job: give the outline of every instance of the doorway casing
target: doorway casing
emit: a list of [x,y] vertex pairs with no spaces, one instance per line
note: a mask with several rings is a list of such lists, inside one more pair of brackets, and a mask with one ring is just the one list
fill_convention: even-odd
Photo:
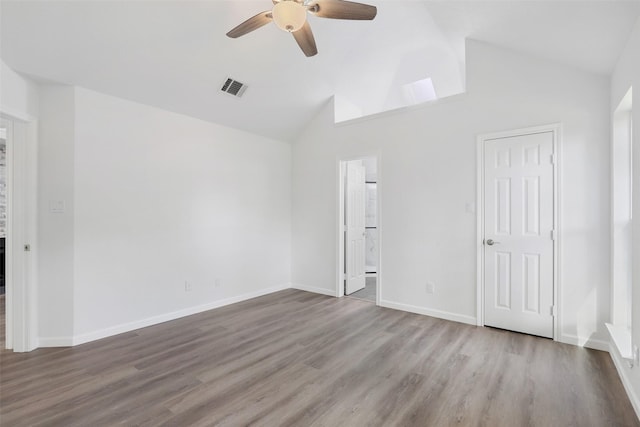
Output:
[[31,117],[5,113],[4,107],[0,112],[0,117],[11,123],[11,135],[7,140],[6,160],[7,164],[7,208],[6,269],[6,297],[6,319],[5,348],[18,352],[30,351],[38,347],[37,330],[37,317],[36,288],[37,284],[36,267],[37,263],[35,241],[37,226],[36,206],[37,170],[36,164],[37,152],[37,121]]
[[342,156],[338,156],[336,162],[337,192],[336,192],[338,199],[336,204],[337,208],[336,217],[337,249],[337,266],[335,296],[339,298],[344,296],[345,266],[345,196],[344,187],[346,174],[345,167],[347,162],[369,158],[375,158],[377,179],[376,194],[377,203],[376,210],[376,222],[378,234],[378,241],[376,289],[376,305],[380,305],[382,290],[382,235],[382,201],[381,186],[382,180],[381,157],[381,152],[378,150],[367,153],[360,153],[352,155]]
[[484,257],[484,239],[485,235],[484,224],[485,220],[484,175],[484,166],[485,162],[484,149],[486,141],[495,139],[521,136],[533,134],[551,132],[553,136],[553,153],[554,157],[553,168],[553,220],[555,235],[553,242],[553,296],[556,312],[553,318],[553,341],[559,341],[561,334],[560,328],[562,316],[561,311],[560,291],[561,287],[559,269],[559,264],[561,242],[559,226],[560,210],[560,176],[559,172],[561,155],[561,148],[562,126],[559,122],[555,124],[544,125],[479,135],[477,139],[477,175],[476,204],[477,234],[476,238],[477,288],[476,294],[477,298],[476,317],[478,326],[484,326],[485,322],[484,303],[485,294],[484,271],[485,266]]

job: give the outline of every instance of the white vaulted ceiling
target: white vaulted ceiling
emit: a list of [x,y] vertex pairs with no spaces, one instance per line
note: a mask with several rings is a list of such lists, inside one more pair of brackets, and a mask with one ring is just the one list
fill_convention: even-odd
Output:
[[[399,88],[408,83],[431,77],[437,95],[443,97],[463,90],[464,38],[469,37],[601,74],[610,73],[640,12],[640,1],[421,1],[363,0],[378,7],[378,15],[374,21],[343,21],[309,17],[319,51],[317,57],[305,58],[291,36],[270,24],[236,40],[225,37],[226,32],[244,20],[271,7],[271,0],[219,1],[30,1],[1,1],[0,57],[13,69],[38,79],[75,85],[285,141],[292,140],[325,103],[335,95],[364,115],[403,105]],[[228,75],[250,86],[241,99],[234,99],[218,90]]]

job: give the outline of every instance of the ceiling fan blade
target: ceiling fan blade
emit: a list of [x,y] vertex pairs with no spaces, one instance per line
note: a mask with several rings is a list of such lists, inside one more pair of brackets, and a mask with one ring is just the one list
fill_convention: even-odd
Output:
[[250,18],[229,31],[226,35],[231,38],[237,38],[255,30],[271,22],[272,20],[272,16],[271,11],[266,11],[258,14]]
[[306,56],[309,57],[316,55],[318,53],[314,37],[310,26],[307,20],[301,29],[291,33]]
[[336,19],[359,20],[373,20],[377,13],[377,9],[375,6],[359,3],[341,0],[316,0],[309,4],[308,11],[320,17]]

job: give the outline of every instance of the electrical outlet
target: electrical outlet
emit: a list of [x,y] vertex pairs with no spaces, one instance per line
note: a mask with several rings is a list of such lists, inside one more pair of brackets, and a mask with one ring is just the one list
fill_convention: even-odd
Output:
[[432,282],[428,281],[426,284],[426,293],[429,294],[434,294],[435,290],[435,284]]
[[214,282],[214,287],[217,288],[221,287],[221,280],[218,278],[216,278]]
[[185,280],[184,287],[185,292],[191,292],[192,290],[192,286],[190,282],[186,281]]

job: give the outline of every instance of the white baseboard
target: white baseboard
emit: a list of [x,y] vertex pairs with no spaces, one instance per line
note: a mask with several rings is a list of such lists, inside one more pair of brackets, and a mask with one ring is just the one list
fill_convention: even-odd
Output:
[[45,338],[38,338],[38,347],[69,347],[73,345],[74,337],[49,337]]
[[336,295],[335,290],[330,290],[328,289],[309,286],[298,284],[293,284],[292,283],[291,288],[305,291],[315,293],[336,297]]
[[563,334],[559,337],[558,341],[563,343],[570,344],[582,347],[609,352],[610,350],[609,342],[607,341],[596,339],[584,337],[579,337],[575,335],[567,334]]
[[621,357],[620,353],[617,350],[614,345],[610,345],[610,349],[609,352],[629,399],[635,411],[637,417],[640,419],[640,400],[632,385],[632,381],[629,377],[629,369],[626,365],[627,361]]
[[280,285],[216,301],[201,305],[180,310],[110,327],[99,330],[70,337],[60,338],[39,338],[39,347],[49,347],[72,346],[78,345],[127,332],[184,317],[232,304],[290,288],[290,283]]
[[411,305],[392,302],[384,300],[380,300],[380,306],[384,307],[428,316],[448,320],[472,325],[476,326],[476,317],[464,315],[438,310],[425,308]]

